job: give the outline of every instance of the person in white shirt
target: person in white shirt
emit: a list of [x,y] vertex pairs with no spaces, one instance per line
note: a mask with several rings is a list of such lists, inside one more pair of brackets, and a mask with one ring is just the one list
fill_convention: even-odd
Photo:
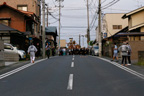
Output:
[[30,57],[31,63],[34,63],[35,59],[35,53],[37,52],[37,48],[33,45],[33,42],[29,47],[27,52],[28,52],[29,55],[30,53]]

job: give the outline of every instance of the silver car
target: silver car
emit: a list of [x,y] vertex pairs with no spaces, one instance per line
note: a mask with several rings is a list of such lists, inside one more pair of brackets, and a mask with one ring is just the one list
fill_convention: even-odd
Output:
[[18,50],[17,47],[12,46],[12,44],[6,43],[4,43],[4,51],[7,52],[17,53],[19,55],[19,59],[25,59],[26,58],[26,54],[24,50]]
[[93,46],[92,51],[92,56],[98,56],[99,54],[99,47],[97,46]]

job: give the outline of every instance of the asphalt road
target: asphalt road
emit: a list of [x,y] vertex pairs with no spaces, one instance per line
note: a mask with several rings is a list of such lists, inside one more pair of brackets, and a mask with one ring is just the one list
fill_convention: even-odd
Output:
[[130,70],[118,64],[112,63],[108,61],[103,60],[96,57],[86,56],[59,56],[61,57],[56,57],[40,61],[40,62],[33,64],[28,64],[20,68],[5,74],[1,75],[0,76],[0,96],[144,96],[144,76],[132,70]]

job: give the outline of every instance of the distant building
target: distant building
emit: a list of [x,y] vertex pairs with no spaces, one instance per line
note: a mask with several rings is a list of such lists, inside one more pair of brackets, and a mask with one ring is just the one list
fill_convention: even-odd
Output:
[[104,38],[109,37],[113,35],[127,26],[128,26],[128,19],[122,19],[122,16],[125,14],[121,13],[107,13],[107,15],[106,13],[102,19],[102,30],[103,36]]
[[66,43],[67,45],[66,40],[60,40],[60,47],[62,47],[66,48]]
[[51,45],[51,47],[55,47],[56,49],[57,45],[57,35],[58,37],[57,32],[57,27],[53,26],[50,26],[45,28],[46,36],[46,40],[48,41],[45,41]]

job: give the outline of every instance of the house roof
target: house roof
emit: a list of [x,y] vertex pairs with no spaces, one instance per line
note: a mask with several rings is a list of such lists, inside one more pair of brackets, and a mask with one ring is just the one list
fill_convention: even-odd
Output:
[[144,6],[142,7],[137,9],[123,15],[122,18],[124,19],[132,15],[144,10]]
[[10,27],[3,24],[0,24],[0,31],[17,31],[17,30]]
[[0,4],[0,8],[5,7],[7,7],[21,14],[30,18],[35,22],[38,23],[33,19],[33,15],[34,17],[35,15],[33,12],[23,11],[17,9],[10,6],[5,3],[7,2],[4,2],[1,6]]
[[107,40],[111,38],[114,38],[128,36],[144,36],[144,32],[129,32],[128,30],[128,26],[124,28],[118,32],[111,36],[107,38],[106,38],[102,40]]
[[118,33],[117,36],[144,36],[144,32],[127,32],[129,33],[120,32],[122,33]]
[[142,24],[139,24],[130,28],[129,31],[132,31],[133,30],[141,27],[144,26],[144,23],[140,23]]
[[[23,34],[23,32],[21,32],[15,29],[10,27],[3,24],[0,24],[0,33],[15,33]],[[1,32],[1,31],[2,31],[3,32]]]
[[118,34],[123,32],[124,33],[128,32],[128,26],[126,26],[126,27],[122,29],[113,35],[109,37],[105,38],[104,39],[104,40],[114,37]]
[[57,27],[51,26],[50,27],[46,27],[45,30],[46,34],[53,34],[57,36]]

